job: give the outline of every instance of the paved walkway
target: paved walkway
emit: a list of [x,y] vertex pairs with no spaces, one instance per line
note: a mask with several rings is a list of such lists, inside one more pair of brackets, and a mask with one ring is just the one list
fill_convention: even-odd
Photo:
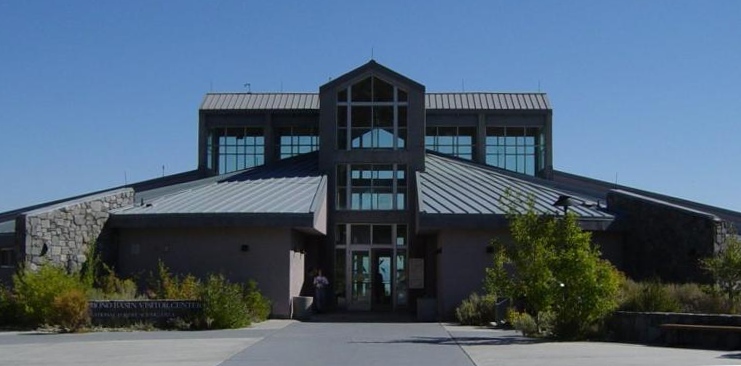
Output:
[[515,332],[432,323],[394,322],[385,323],[338,321],[300,323],[284,320],[272,320],[247,329],[218,331],[186,332],[117,332],[76,334],[0,333],[0,365],[73,365],[168,366],[172,365],[209,366],[249,365],[253,366],[286,365],[318,366],[345,365],[357,366],[368,365],[479,365],[718,365],[741,364],[741,351],[718,351],[679,349],[595,342],[538,342],[518,336]]

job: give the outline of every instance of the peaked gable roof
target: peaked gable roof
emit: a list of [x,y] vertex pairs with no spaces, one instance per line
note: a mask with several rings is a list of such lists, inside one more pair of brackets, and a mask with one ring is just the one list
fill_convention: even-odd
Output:
[[320,93],[325,90],[336,88],[351,82],[367,74],[372,74],[381,76],[381,78],[402,83],[413,89],[424,91],[425,87],[421,84],[380,64],[372,59],[370,61],[326,83],[320,87]]

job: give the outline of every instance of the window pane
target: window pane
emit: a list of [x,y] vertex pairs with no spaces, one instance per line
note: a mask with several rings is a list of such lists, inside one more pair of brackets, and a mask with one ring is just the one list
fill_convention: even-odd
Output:
[[393,91],[393,86],[385,81],[376,77],[373,77],[373,81],[374,101],[383,102],[391,102],[394,100]]
[[351,238],[352,244],[371,244],[371,230],[370,225],[351,225]]
[[392,225],[373,225],[373,244],[393,244],[392,235]]
[[406,246],[407,242],[406,238],[407,236],[407,226],[405,225],[397,225],[396,236],[396,245],[399,246]]
[[357,83],[352,86],[352,102],[368,102],[372,101],[372,79],[369,77]]
[[401,89],[398,89],[397,93],[398,95],[398,101],[401,102],[406,102],[408,98],[407,93],[407,92]]

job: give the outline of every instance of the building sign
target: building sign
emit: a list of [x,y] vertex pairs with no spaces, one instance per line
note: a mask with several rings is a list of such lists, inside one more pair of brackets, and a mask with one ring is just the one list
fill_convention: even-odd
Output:
[[98,300],[89,302],[89,306],[91,319],[94,324],[129,323],[147,321],[156,323],[176,318],[186,318],[200,313],[203,309],[203,305],[200,301],[188,300]]
[[424,289],[424,258],[409,258],[409,289]]

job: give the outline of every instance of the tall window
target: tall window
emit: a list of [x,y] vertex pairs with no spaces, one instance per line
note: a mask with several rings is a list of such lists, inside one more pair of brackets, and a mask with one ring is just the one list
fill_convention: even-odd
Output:
[[212,149],[218,154],[215,158],[219,174],[227,173],[252,167],[264,164],[265,158],[265,142],[262,128],[242,127],[227,127],[223,128],[215,128],[211,131],[211,135],[209,143],[215,143],[217,147],[209,146],[209,153]]
[[407,183],[406,178],[406,166],[398,164],[344,164],[337,167],[337,208],[351,210],[406,210]]
[[476,127],[429,127],[426,129],[425,148],[431,150],[465,159],[472,160],[475,142]]
[[540,128],[532,127],[488,127],[486,139],[486,164],[525,174],[531,175],[535,175],[536,171],[543,168],[544,160],[544,136]]
[[371,76],[338,92],[337,99],[337,143],[338,149],[364,149],[377,148],[400,149],[405,148],[407,133],[407,92],[377,77]]
[[312,127],[297,127],[286,127],[278,128],[276,132],[276,143],[278,146],[279,159],[283,159],[294,156],[318,150],[319,146],[319,136],[316,128]]

